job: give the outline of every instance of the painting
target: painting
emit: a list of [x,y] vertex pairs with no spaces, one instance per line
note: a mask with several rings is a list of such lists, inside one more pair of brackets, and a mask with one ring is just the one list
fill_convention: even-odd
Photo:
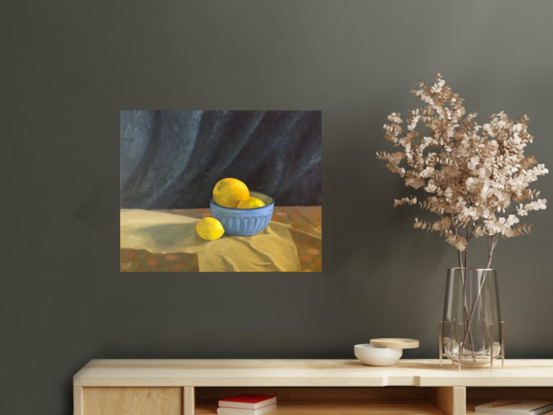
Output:
[[322,272],[322,123],[320,111],[144,111],[126,110],[120,112],[120,272]]

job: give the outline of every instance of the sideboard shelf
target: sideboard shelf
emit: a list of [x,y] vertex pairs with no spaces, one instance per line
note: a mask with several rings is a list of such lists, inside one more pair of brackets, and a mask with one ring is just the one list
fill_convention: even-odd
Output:
[[440,370],[438,360],[401,360],[393,367],[368,367],[355,360],[92,360],[74,376],[74,415],[199,415],[216,414],[217,400],[243,392],[276,394],[279,408],[266,414],[273,415],[332,415],[344,414],[353,415],[369,414],[458,415],[472,414],[475,405],[504,397],[553,399],[553,360],[506,360],[504,369],[463,368],[460,372],[447,361]]
[[[353,414],[405,414],[428,415],[439,415],[444,413],[429,402],[419,403],[396,403],[392,402],[374,403],[335,403],[331,402],[321,403],[308,403],[283,403],[278,405],[277,409],[269,412],[272,415],[326,415],[330,414],[334,415]],[[200,415],[217,414],[217,404],[209,405],[205,404],[201,404],[196,407],[196,414]]]

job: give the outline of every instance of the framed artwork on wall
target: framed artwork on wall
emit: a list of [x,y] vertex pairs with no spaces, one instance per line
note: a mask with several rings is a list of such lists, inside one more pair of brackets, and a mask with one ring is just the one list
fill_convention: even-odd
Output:
[[128,111],[120,111],[120,272],[300,272],[322,272],[322,144],[320,111]]

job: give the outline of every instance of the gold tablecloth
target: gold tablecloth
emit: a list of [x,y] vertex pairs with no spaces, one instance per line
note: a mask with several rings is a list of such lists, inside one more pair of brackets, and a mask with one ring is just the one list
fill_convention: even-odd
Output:
[[266,229],[254,236],[225,236],[215,241],[205,241],[195,234],[195,224],[200,217],[211,216],[209,209],[194,209],[162,211],[132,210],[121,210],[121,240],[120,267],[121,271],[154,271],[269,271],[322,271],[322,207],[275,207],[272,221]]

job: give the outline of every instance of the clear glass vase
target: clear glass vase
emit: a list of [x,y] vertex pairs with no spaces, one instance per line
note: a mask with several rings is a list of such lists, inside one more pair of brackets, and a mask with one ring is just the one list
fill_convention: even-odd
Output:
[[462,365],[484,365],[489,363],[493,364],[493,359],[504,356],[503,347],[503,323],[501,319],[499,301],[497,278],[495,269],[461,268],[452,268],[448,270],[443,320],[440,326],[440,344],[445,355],[451,360]]

